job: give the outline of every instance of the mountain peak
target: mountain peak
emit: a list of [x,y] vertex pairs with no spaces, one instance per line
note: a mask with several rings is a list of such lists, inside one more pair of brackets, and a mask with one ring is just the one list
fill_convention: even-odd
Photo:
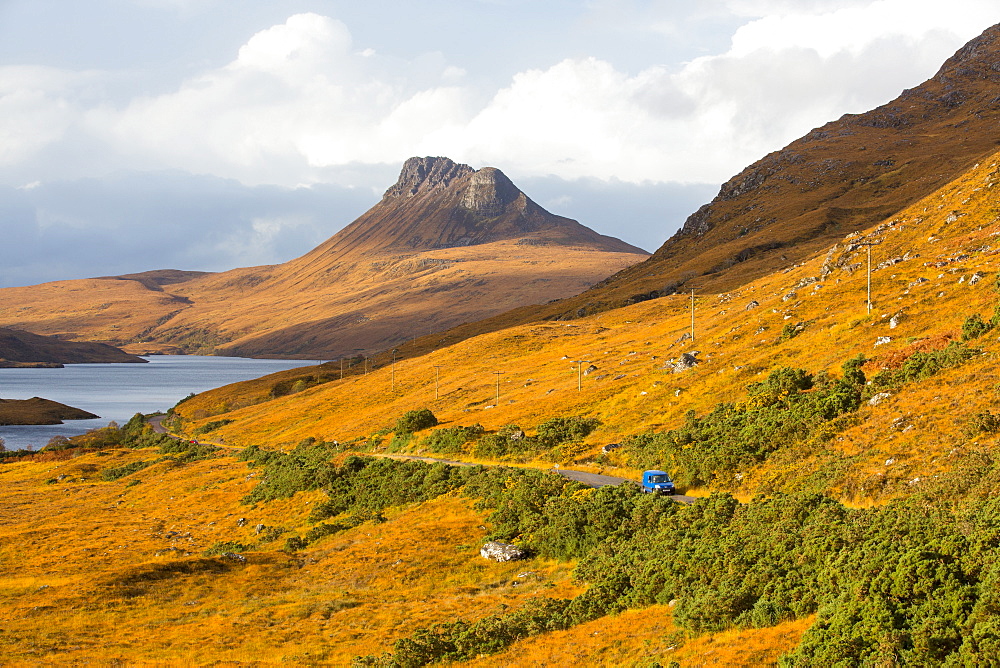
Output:
[[501,170],[491,167],[486,167],[472,173],[471,177],[462,200],[462,206],[469,210],[487,217],[493,217],[501,215],[509,205],[524,197],[522,193],[508,177]]
[[385,192],[384,199],[395,198],[408,198],[425,193],[448,188],[456,180],[476,172],[469,165],[457,163],[446,157],[411,157],[404,163],[397,182]]

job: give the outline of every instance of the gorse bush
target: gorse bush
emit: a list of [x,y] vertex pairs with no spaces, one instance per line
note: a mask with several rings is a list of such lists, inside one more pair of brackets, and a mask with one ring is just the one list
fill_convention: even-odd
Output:
[[421,445],[432,452],[439,454],[454,454],[461,453],[465,444],[479,439],[485,432],[484,428],[479,423],[466,427],[461,426],[434,430],[421,441]]
[[215,556],[234,553],[240,553],[249,549],[249,546],[236,541],[220,541],[215,543],[203,552],[203,556]]
[[395,428],[395,433],[412,433],[433,427],[437,425],[438,421],[436,417],[429,409],[425,408],[406,412],[397,421]]
[[598,419],[579,416],[571,417],[558,417],[550,419],[537,426],[537,436],[542,445],[546,447],[555,447],[566,443],[583,439],[596,429],[601,423]]
[[141,460],[117,467],[112,467],[104,470],[100,475],[101,479],[107,482],[111,482],[130,475],[150,466],[157,462],[151,461]]
[[993,324],[989,322],[984,321],[979,314],[974,314],[965,320],[962,326],[962,340],[965,341],[978,338],[987,333],[993,328]]
[[1000,431],[1000,415],[994,415],[989,410],[985,410],[978,413],[969,419],[963,430],[966,436],[971,438],[981,434],[994,434]]
[[495,433],[482,436],[473,446],[472,454],[478,457],[493,459],[501,459],[513,456],[523,456],[537,451],[541,448],[536,438],[527,436],[519,426],[511,424],[503,426]]
[[923,380],[929,378],[942,370],[960,365],[982,353],[981,349],[969,347],[960,342],[952,342],[945,349],[929,352],[916,352],[906,359],[900,368],[896,370],[885,370],[878,373],[872,378],[872,385],[877,389],[898,387],[906,383]]

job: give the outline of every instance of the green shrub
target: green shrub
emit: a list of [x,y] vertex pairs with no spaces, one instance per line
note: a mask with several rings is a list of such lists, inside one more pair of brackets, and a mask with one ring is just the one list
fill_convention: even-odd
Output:
[[481,424],[475,424],[468,427],[461,426],[449,428],[436,429],[423,439],[421,445],[432,452],[439,454],[457,454],[463,452],[463,444],[479,439],[486,432]]
[[412,410],[407,412],[396,421],[395,430],[397,434],[405,432],[412,433],[433,427],[437,425],[438,421],[436,417],[429,409],[423,408],[424,409]]
[[537,439],[527,436],[519,426],[511,424],[503,426],[495,433],[482,436],[473,447],[472,454],[478,457],[494,459],[502,459],[512,456],[525,455],[538,450],[540,446]]
[[987,333],[993,328],[993,323],[984,321],[979,314],[974,314],[966,319],[962,326],[962,340],[966,341],[978,338]]
[[140,460],[122,466],[105,469],[100,476],[102,480],[110,482],[128,476],[156,463],[153,461]]
[[235,541],[220,541],[215,543],[203,552],[203,556],[216,556],[229,553],[240,553],[249,549],[250,547]]
[[578,416],[560,417],[552,418],[537,426],[537,437],[545,447],[555,447],[564,443],[582,440],[602,423],[597,419]]
[[989,410],[985,410],[971,417],[965,426],[964,431],[966,435],[971,438],[981,434],[994,434],[1000,431],[1000,415],[994,415]]

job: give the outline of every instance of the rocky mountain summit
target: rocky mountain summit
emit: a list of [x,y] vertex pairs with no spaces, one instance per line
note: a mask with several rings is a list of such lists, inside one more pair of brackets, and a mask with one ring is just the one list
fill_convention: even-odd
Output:
[[640,249],[614,238],[601,235],[573,220],[552,214],[530,199],[499,168],[487,167],[477,170],[444,157],[412,157],[404,163],[397,182],[386,191],[381,201],[302,260],[310,263],[320,256],[342,256],[393,249],[402,252],[459,247],[510,240],[526,245],[556,245],[584,247],[613,252],[645,253]]

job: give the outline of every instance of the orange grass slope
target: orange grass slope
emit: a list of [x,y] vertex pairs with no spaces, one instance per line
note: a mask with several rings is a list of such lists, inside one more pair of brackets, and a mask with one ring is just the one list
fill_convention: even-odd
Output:
[[[578,461],[592,459],[600,446],[639,431],[677,426],[690,409],[702,414],[721,401],[741,401],[748,383],[763,379],[774,367],[789,366],[838,374],[842,363],[860,353],[874,360],[865,368],[871,374],[924,338],[940,348],[957,335],[966,316],[979,312],[988,319],[998,298],[994,286],[999,227],[993,187],[998,177],[996,156],[889,220],[855,234],[812,258],[723,294],[695,293],[695,344],[679,341],[690,328],[690,297],[668,296],[575,321],[534,323],[488,334],[363,375],[337,380],[289,396],[268,400],[268,378],[207,392],[177,407],[192,428],[221,414],[235,421],[212,433],[231,443],[286,447],[308,437],[346,441],[392,425],[404,411],[428,406],[446,426],[479,423],[492,430],[510,422],[529,428],[550,417],[581,414],[597,417],[605,424],[590,436]],[[848,457],[863,453],[868,459],[857,463],[868,477],[891,441],[903,454],[930,450],[932,459],[960,444],[963,417],[991,405],[996,341],[989,337],[976,343],[990,354],[902,392],[888,402],[858,412],[861,423],[828,446]],[[731,472],[746,482],[732,485],[747,492],[789,485],[816,473],[819,460],[810,453],[798,453],[784,471]],[[919,429],[898,440],[880,428],[902,414],[920,415]],[[663,363],[694,348],[702,362],[690,371],[671,373]],[[873,241],[872,312],[866,311],[866,245]],[[864,484],[854,479],[847,494],[863,493]],[[581,378],[579,360],[597,369]],[[891,485],[877,494],[899,490]]]
[[[386,513],[386,523],[368,524],[322,540],[293,555],[279,551],[286,537],[305,530],[305,518],[322,493],[300,493],[291,499],[250,507],[238,502],[254,485],[257,472],[226,456],[175,467],[165,461],[113,482],[100,481],[101,470],[157,455],[151,450],[92,453],[61,461],[57,454],[0,465],[5,509],[0,519],[0,608],[4,620],[0,638],[0,654],[5,665],[75,665],[94,662],[133,665],[199,665],[220,663],[274,665],[349,665],[354,655],[387,652],[395,640],[432,623],[487,616],[536,596],[573,597],[579,590],[569,583],[567,566],[537,561],[531,564],[532,578],[517,578],[526,565],[493,563],[479,557],[483,517],[460,498],[445,498]],[[204,550],[223,540],[248,544],[244,561],[204,555]],[[256,525],[269,527],[258,535]]]
[[780,656],[796,647],[802,636],[816,618],[812,616],[762,629],[731,630],[693,637],[673,624],[670,606],[655,605],[641,610],[630,610],[582,624],[569,629],[523,639],[501,654],[474,660],[467,663],[471,668],[536,666],[550,668],[568,668],[576,666],[630,667],[645,668],[655,662],[665,666],[675,661],[686,667],[751,668],[777,665]]

